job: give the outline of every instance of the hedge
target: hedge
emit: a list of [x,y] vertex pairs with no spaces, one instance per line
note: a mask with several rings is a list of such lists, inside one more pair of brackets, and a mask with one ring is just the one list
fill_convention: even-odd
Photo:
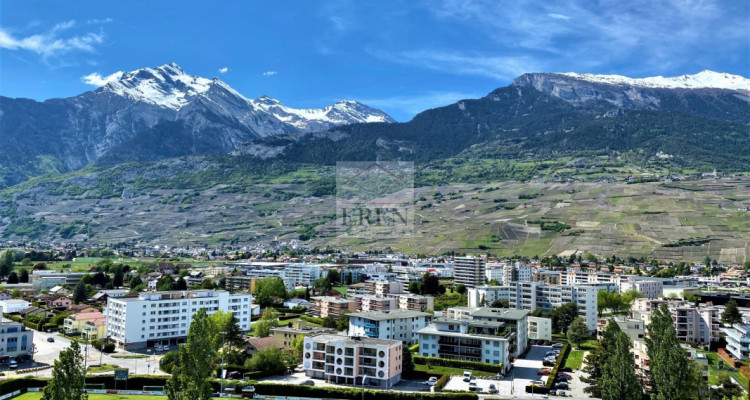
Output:
[[24,378],[12,379],[7,379],[0,381],[0,395],[8,394],[14,391],[26,388],[37,387],[44,387],[47,383],[47,379],[41,379],[33,377],[22,377]]
[[440,390],[448,383],[450,379],[450,375],[446,374],[440,377],[437,382],[435,386],[435,391]]
[[[329,398],[338,399],[357,400],[362,399],[362,388],[345,388],[274,384],[268,383],[256,383],[254,386],[257,394],[273,396],[298,397]],[[462,393],[438,394],[415,392],[379,391],[365,389],[364,394],[364,400],[477,400],[479,396],[475,393]]]
[[417,344],[414,345],[408,348],[412,352],[416,352],[418,351],[420,346],[418,342]]
[[[548,376],[547,382],[544,387],[536,386],[533,387],[533,393],[548,394],[553,387],[559,370],[564,364],[570,350],[570,346],[567,342],[561,350],[560,354],[556,361],[555,365]],[[527,385],[525,389],[527,393],[532,393],[532,385]]]
[[314,323],[320,325],[322,325],[324,321],[322,318],[312,317],[305,315],[301,315],[300,318],[307,321],[308,322]]
[[426,357],[413,354],[412,359],[415,364],[425,365],[429,363],[431,365],[479,371],[497,373],[503,373],[503,363],[497,364],[491,364],[479,362],[459,360],[454,360],[432,357]]

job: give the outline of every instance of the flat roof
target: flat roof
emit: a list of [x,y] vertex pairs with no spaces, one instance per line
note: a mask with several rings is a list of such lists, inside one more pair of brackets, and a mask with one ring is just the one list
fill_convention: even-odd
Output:
[[363,312],[356,313],[352,313],[346,314],[350,317],[359,317],[368,319],[373,320],[381,321],[394,319],[409,318],[428,316],[432,315],[431,314],[424,312],[415,311],[411,310],[407,310],[397,309],[399,310],[385,311]]
[[501,308],[481,308],[470,315],[475,318],[479,317],[482,318],[499,318],[508,319],[519,320],[527,316],[531,312],[528,310],[511,309]]
[[316,341],[335,342],[343,342],[347,344],[379,345],[391,346],[395,344],[400,344],[403,342],[399,340],[378,339],[366,337],[351,337],[343,335],[331,334],[322,333],[322,334],[308,336]]

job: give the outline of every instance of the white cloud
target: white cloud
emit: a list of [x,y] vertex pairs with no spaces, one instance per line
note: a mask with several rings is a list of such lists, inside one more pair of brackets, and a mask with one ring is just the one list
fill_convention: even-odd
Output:
[[105,18],[103,19],[93,19],[87,20],[87,23],[90,24],[104,24],[113,22],[113,19],[111,18]]
[[223,74],[227,73],[229,69],[227,68],[229,67],[223,67],[219,69],[218,68],[218,72],[222,74]]
[[119,79],[123,75],[123,71],[118,71],[114,73],[107,76],[103,77],[98,73],[92,73],[81,78],[83,82],[89,85],[97,86],[97,87],[106,85],[107,83],[115,81]]
[[438,50],[416,50],[418,51],[402,52],[394,55],[375,52],[370,52],[382,59],[402,64],[413,65],[432,70],[454,73],[460,75],[470,75],[483,76],[501,80],[509,80],[523,73],[538,70],[538,64],[534,59],[526,56],[498,56],[483,54],[467,54]]
[[278,71],[267,71],[262,74],[264,76],[271,76],[279,74],[276,72]]
[[381,98],[356,98],[357,101],[372,107],[381,108],[387,110],[400,110],[405,113],[410,115],[414,115],[428,109],[449,105],[463,99],[474,99],[482,96],[481,94],[473,93],[449,91],[431,91],[429,92],[407,96],[397,96]]
[[548,16],[555,19],[565,20],[569,20],[570,18],[570,17],[565,15],[554,13],[549,13]]
[[17,37],[12,32],[4,28],[0,28],[0,48],[8,50],[24,50],[33,52],[40,55],[44,59],[61,55],[73,51],[94,52],[96,45],[101,44],[104,40],[104,34],[101,32],[97,33],[93,32],[71,35],[64,37],[61,34],[77,25],[75,21],[71,20],[56,24],[50,29],[43,33],[31,35],[24,37]]

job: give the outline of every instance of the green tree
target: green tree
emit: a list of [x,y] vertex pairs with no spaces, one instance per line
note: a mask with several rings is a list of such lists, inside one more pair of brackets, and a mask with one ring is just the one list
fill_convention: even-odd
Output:
[[575,318],[568,328],[567,333],[567,337],[569,342],[575,344],[576,347],[579,347],[581,343],[587,339],[589,335],[588,327],[582,318],[578,317],[579,318]]
[[494,308],[509,308],[509,300],[505,299],[501,300],[496,300],[492,302],[491,307]]
[[54,362],[51,379],[44,388],[42,400],[87,400],[88,397],[84,390],[85,373],[84,366],[84,362],[80,347],[74,340],[68,348],[60,352],[58,358]]
[[462,295],[465,295],[467,291],[466,285],[460,284],[456,286],[456,292]]
[[638,378],[635,373],[635,365],[633,357],[630,351],[630,341],[627,335],[623,332],[619,332],[616,339],[614,350],[608,357],[602,369],[602,376],[599,385],[601,389],[602,400],[640,400],[642,396],[642,389]]
[[422,294],[433,295],[433,296],[438,294],[440,285],[439,279],[436,275],[426,272],[422,278],[421,286],[422,290]]
[[603,366],[607,363],[608,359],[614,352],[617,338],[621,332],[619,326],[611,319],[606,326],[601,339],[594,351],[590,352],[586,359],[586,364],[583,371],[587,376],[581,378],[582,381],[590,385],[583,391],[590,394],[594,397],[601,398],[601,388],[599,384],[603,373]]
[[14,299],[18,299],[22,298],[22,294],[20,290],[18,289],[14,289],[11,293],[11,297]]
[[420,287],[418,282],[414,281],[413,281],[409,283],[408,290],[411,293],[415,294],[419,294],[420,292]]
[[157,291],[170,291],[174,289],[174,285],[175,283],[173,278],[169,275],[164,274],[157,282],[156,287]]
[[[724,310],[721,315],[721,322],[723,323],[732,325],[742,323],[742,316],[738,308],[737,304],[735,300],[729,300],[726,304]],[[10,277],[8,280],[10,284]]]
[[335,329],[337,328],[337,319],[332,315],[328,315],[323,319],[322,326],[326,328],[330,328]]
[[179,362],[174,366],[173,373],[167,383],[167,395],[169,400],[207,400],[211,398],[213,392],[210,379],[215,363],[217,348],[215,339],[216,329],[206,312],[205,308],[201,308],[194,315],[188,331],[187,342],[179,348]]
[[14,257],[14,253],[12,249],[7,249],[4,254],[3,258],[0,261],[0,279],[3,279],[11,273],[13,267]]
[[256,299],[258,304],[262,307],[267,307],[277,303],[281,303],[287,296],[286,288],[281,278],[275,277],[270,277],[259,280],[256,284]]
[[279,315],[277,311],[272,308],[266,308],[260,320],[254,324],[255,326],[255,333],[257,337],[266,337],[270,336],[271,329],[277,326]]
[[10,284],[15,284],[19,283],[19,281],[18,276],[16,272],[10,272],[9,276],[8,274],[7,283]]
[[411,373],[415,367],[412,358],[412,354],[407,345],[403,345],[402,348],[402,373],[407,374]]
[[28,270],[24,269],[25,270],[22,270],[19,280],[20,283],[28,283],[29,281],[29,275]]
[[[217,311],[210,316],[211,321],[215,328],[217,336],[217,340],[226,341],[226,343],[233,345],[241,345],[243,342],[243,335],[239,325],[239,320],[230,312]],[[223,336],[220,332],[224,332]]]
[[549,312],[549,317],[551,318],[553,330],[557,333],[562,333],[566,332],[571,323],[578,317],[578,307],[576,303],[567,303]]
[[76,304],[80,304],[81,302],[85,302],[88,298],[88,291],[86,286],[87,285],[82,282],[84,281],[79,281],[79,282],[76,286],[73,293],[73,299]]
[[247,365],[252,371],[259,371],[267,373],[280,373],[286,369],[284,362],[284,356],[281,350],[277,347],[271,346],[254,354],[252,358],[248,360]]
[[335,269],[330,269],[327,274],[327,278],[333,285],[337,285],[341,282],[340,275],[339,271]]
[[346,312],[337,320],[336,329],[339,331],[348,331],[349,325],[349,317]]
[[118,288],[123,286],[124,280],[124,273],[122,268],[118,267],[115,272],[113,280],[113,286]]
[[647,347],[647,352],[650,362],[650,372],[654,389],[652,395],[652,400],[674,400],[692,398],[689,388],[694,385],[690,382],[694,378],[691,368],[686,368],[691,362],[679,343],[671,316],[666,304],[662,304],[657,308],[653,309],[651,323],[647,326],[648,336],[644,339]]
[[141,275],[136,275],[132,277],[129,282],[129,286],[131,289],[131,290],[136,287],[143,284],[143,282],[140,276]]

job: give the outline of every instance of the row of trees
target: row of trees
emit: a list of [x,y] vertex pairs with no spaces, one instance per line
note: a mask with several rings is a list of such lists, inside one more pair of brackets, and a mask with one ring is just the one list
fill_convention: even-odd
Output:
[[599,290],[597,298],[598,314],[600,319],[605,310],[609,310],[614,313],[624,313],[630,310],[632,304],[635,299],[644,297],[644,295],[636,290],[631,289],[622,294],[605,290]]

